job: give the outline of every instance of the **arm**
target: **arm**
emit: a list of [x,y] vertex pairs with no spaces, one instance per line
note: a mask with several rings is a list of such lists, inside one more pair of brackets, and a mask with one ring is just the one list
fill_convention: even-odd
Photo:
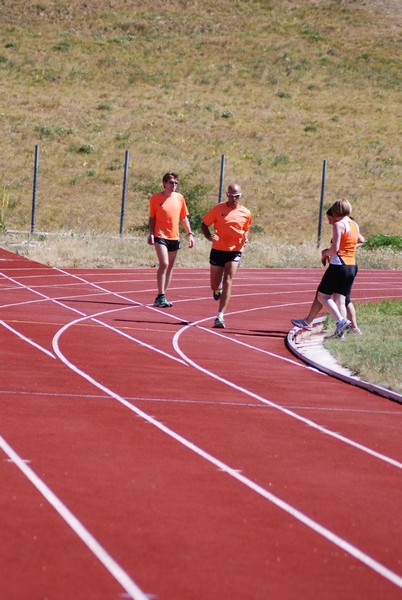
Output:
[[204,224],[206,223],[202,222],[201,227],[201,231],[206,239],[211,242],[212,238],[209,228]]
[[188,238],[188,247],[191,248],[194,246],[194,239],[193,234],[191,230],[191,226],[188,218],[187,216],[182,219],[182,224],[187,234]]
[[211,233],[209,229],[205,224],[203,221],[201,225],[201,230],[203,234],[208,241],[217,241],[219,240],[219,236],[215,233]]
[[148,244],[150,245],[154,245],[154,233],[155,221],[155,217],[149,217],[149,234],[147,240]]
[[249,241],[249,234],[251,223],[251,218],[247,228],[244,233],[244,247]]
[[343,231],[344,227],[341,222],[337,222],[333,225],[333,229],[332,242],[330,248],[324,249],[322,252],[322,261],[326,258],[331,259],[331,257],[337,253],[339,249],[341,238]]
[[249,233],[252,222],[252,220],[251,213],[250,215],[247,222],[244,234],[244,246],[248,244],[249,240]]

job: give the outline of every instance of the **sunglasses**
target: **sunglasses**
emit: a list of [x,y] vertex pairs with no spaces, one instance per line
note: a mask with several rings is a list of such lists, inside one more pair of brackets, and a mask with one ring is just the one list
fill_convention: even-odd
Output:
[[229,193],[228,191],[227,196],[230,196],[236,199],[241,197],[241,194],[237,193]]

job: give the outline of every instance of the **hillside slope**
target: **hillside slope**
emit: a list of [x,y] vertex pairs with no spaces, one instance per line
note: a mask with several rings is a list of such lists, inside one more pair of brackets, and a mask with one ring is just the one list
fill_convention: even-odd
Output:
[[135,233],[146,221],[148,195],[158,188],[162,173],[173,168],[182,174],[182,191],[202,207],[217,200],[221,155],[226,157],[225,181],[238,179],[260,235],[298,242],[315,240],[323,160],[327,160],[326,204],[341,196],[349,198],[365,234],[398,232],[401,215],[400,111],[401,101],[401,3],[392,0],[262,1],[143,1],[138,8],[126,0],[88,0],[71,3],[43,0],[39,3],[5,0],[1,3],[0,72],[2,86],[0,160],[2,198],[0,220],[8,228],[25,228],[29,222],[35,145],[40,149],[37,225],[41,230],[114,231],[120,204],[125,150],[129,151],[130,163],[128,183],[127,230]]

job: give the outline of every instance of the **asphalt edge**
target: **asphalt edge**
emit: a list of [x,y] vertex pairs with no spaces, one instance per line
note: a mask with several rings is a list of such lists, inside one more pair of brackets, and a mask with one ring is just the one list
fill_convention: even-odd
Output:
[[[318,370],[352,385],[362,388],[372,393],[379,395],[402,405],[402,395],[389,389],[372,384],[357,377],[337,363],[333,357],[329,365],[322,361],[312,357],[305,342],[310,338],[311,332],[295,327],[290,330],[285,339],[286,346],[297,357],[310,366]],[[313,333],[320,333],[325,317],[320,317],[312,321]],[[319,346],[323,352],[327,352],[323,345],[322,341],[324,334],[321,336],[316,336]]]

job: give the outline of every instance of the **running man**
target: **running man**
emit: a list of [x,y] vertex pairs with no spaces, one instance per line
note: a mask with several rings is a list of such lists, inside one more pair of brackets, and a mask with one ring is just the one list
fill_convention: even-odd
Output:
[[[234,183],[228,186],[226,203],[219,203],[212,207],[208,213],[204,215],[201,230],[206,239],[212,242],[212,248],[210,254],[210,281],[214,299],[219,302],[219,311],[213,325],[216,329],[225,327],[224,315],[230,300],[233,279],[239,266],[243,249],[248,241],[248,233],[252,221],[251,212],[240,203],[241,189],[239,185]],[[214,229],[212,234],[209,229],[212,225]]]
[[181,221],[188,237],[188,247],[193,249],[194,239],[188,216],[189,214],[184,197],[176,191],[179,180],[178,173],[168,172],[163,177],[162,182],[164,190],[150,197],[148,244],[154,245],[159,264],[157,275],[158,294],[155,299],[154,306],[162,308],[171,307],[172,303],[168,301],[165,295],[171,281],[173,268],[180,245],[180,239],[179,226]]

